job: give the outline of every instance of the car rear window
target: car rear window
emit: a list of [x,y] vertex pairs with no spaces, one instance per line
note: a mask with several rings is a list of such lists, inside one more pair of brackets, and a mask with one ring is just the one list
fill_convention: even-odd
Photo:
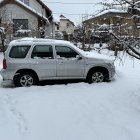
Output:
[[22,46],[13,46],[9,54],[9,57],[14,58],[25,58],[31,46],[27,46],[26,45]]

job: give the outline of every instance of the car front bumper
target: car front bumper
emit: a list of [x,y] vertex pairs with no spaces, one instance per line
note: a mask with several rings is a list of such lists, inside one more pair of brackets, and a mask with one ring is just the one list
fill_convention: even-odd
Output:
[[113,64],[113,66],[110,71],[112,71],[110,73],[109,80],[112,80],[113,79],[116,72],[115,66]]

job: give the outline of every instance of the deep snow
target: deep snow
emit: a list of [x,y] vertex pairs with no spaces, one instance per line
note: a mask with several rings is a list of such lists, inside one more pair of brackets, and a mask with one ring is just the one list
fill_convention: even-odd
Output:
[[[26,88],[6,88],[0,87],[0,140],[140,140],[140,91],[140,63],[138,60],[132,59],[125,55],[122,60],[118,59],[115,62],[117,72],[114,80],[108,83],[91,84],[83,83],[84,82],[78,83],[55,85],[37,86]],[[2,62],[2,54],[0,54],[0,62]],[[0,82],[2,82],[2,78],[0,76]],[[0,64],[0,69],[2,68],[2,64]],[[104,54],[110,55],[109,52]]]

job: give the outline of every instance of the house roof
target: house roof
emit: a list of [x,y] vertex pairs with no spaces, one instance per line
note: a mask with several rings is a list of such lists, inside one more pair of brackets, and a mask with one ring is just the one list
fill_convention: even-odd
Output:
[[[42,15],[42,14],[38,12],[34,9],[25,4],[19,0],[0,0],[0,5],[2,6],[6,4],[11,2],[15,2],[23,7],[33,13],[39,17],[40,17],[47,21],[48,25],[49,23],[49,21],[47,17],[43,16]],[[44,8],[45,8],[47,13],[50,13],[48,14],[46,15],[49,16],[50,15],[51,17],[52,11],[44,4],[43,3],[41,0],[37,0],[43,7]]]
[[60,20],[66,20],[70,22],[73,26],[75,26],[74,23],[63,15],[60,15]]
[[85,21],[84,22],[92,20],[96,20],[96,19],[104,17],[103,18],[111,17],[109,16],[114,15],[123,15],[129,13],[125,10],[111,9],[107,10],[105,10],[102,12],[94,16],[93,16],[87,20]]
[[53,19],[52,14],[52,12],[45,3],[41,0],[37,0],[39,4],[40,3],[42,6],[42,7],[46,9],[47,16],[48,16],[51,21]]
[[52,12],[45,3],[41,0],[36,0],[47,10],[49,11],[47,12]]

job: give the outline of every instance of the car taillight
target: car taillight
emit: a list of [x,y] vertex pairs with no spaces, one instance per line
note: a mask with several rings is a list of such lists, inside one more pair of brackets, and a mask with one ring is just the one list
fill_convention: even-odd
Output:
[[6,63],[6,59],[4,57],[3,62],[3,69],[6,69],[7,67]]

